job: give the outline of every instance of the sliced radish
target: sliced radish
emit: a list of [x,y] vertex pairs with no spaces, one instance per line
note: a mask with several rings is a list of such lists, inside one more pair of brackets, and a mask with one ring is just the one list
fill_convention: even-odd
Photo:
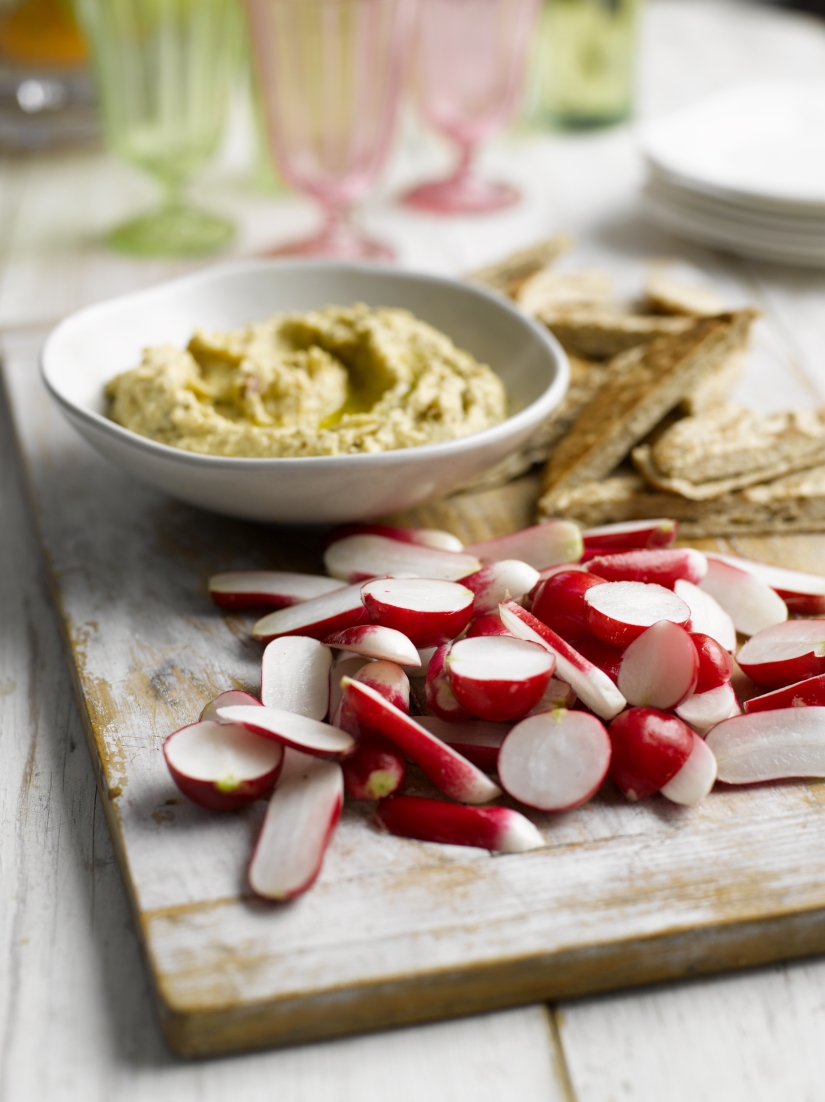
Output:
[[618,675],[618,688],[629,704],[636,706],[647,706],[665,710],[673,708],[691,694],[696,687],[699,668],[699,661],[696,648],[690,634],[682,627],[667,620],[661,620],[645,630],[624,651]]
[[360,584],[344,587],[332,593],[286,608],[278,610],[262,618],[252,627],[253,638],[266,642],[281,636],[301,635],[320,640],[334,633],[356,625],[369,623],[369,615],[361,599]]
[[791,612],[803,615],[820,615],[825,613],[825,576],[810,574],[747,559],[715,553],[708,553],[709,558],[721,561],[755,576],[773,589],[785,602]]
[[322,721],[326,717],[329,706],[329,683],[331,656],[329,649],[313,638],[301,636],[287,636],[272,641],[265,648],[262,660],[261,685],[261,702],[265,707],[281,709]]
[[674,586],[674,591],[688,606],[690,613],[691,631],[704,634],[713,638],[728,652],[735,652],[737,645],[736,630],[732,619],[711,594],[688,581],[677,580]]
[[334,758],[343,758],[354,750],[354,740],[347,732],[322,722],[297,714],[274,708],[243,706],[231,706],[219,710],[220,720],[241,725],[261,736],[273,739],[305,754]]
[[690,609],[673,591],[656,584],[626,581],[608,583],[591,588],[585,594],[586,613],[588,625],[593,634],[609,644],[622,647],[627,646],[645,630],[658,621],[666,620],[685,627],[690,621]]
[[825,707],[792,707],[736,716],[717,725],[708,735],[707,742],[717,758],[719,780],[732,784],[746,784],[786,778],[825,777]]
[[586,659],[605,673],[615,685],[618,685],[618,676],[624,652],[621,648],[612,646],[591,635],[570,640],[570,644]]
[[624,709],[626,701],[612,681],[606,674],[533,616],[513,601],[500,606],[502,621],[517,637],[539,643],[556,657],[556,676],[571,685],[581,701],[602,719],[610,719]]
[[584,712],[558,709],[554,711],[532,716],[519,722],[506,737],[499,752],[498,771],[501,784],[508,794],[529,807],[544,811],[563,811],[578,806],[591,798],[601,785],[607,773],[611,758],[611,743],[604,726],[596,717]]
[[539,702],[534,706],[528,714],[532,715],[547,711],[551,711],[557,708],[572,708],[577,700],[576,694],[569,684],[555,677],[551,677],[547,687]]
[[743,711],[747,714],[754,712],[784,708],[811,706],[825,706],[825,673],[797,682],[764,695],[755,697],[745,702]]
[[310,888],[320,872],[325,852],[339,819],[343,803],[343,780],[341,766],[287,750],[287,760],[281,780],[272,796],[252,858],[248,875],[250,886],[255,893],[269,900],[284,901],[295,897]]
[[494,774],[497,769],[498,750],[512,725],[507,723],[493,723],[472,717],[464,722],[449,722],[434,716],[420,716],[417,721],[432,734],[443,741],[484,772]]
[[638,707],[627,710],[613,720],[608,729],[612,747],[612,755],[609,773],[611,779],[629,800],[634,801],[644,798],[662,789],[678,772],[687,761],[693,749],[695,733],[678,717],[653,708]]
[[410,685],[408,677],[404,670],[398,664],[388,661],[377,661],[362,667],[355,677],[356,680],[373,688],[398,709],[408,714],[410,706]]
[[163,744],[163,753],[172,778],[180,791],[195,803],[212,810],[235,810],[267,795],[277,780],[283,761],[283,747],[252,733],[243,727],[228,723],[206,720],[182,728],[167,737]]
[[392,662],[401,665],[415,667],[419,666],[419,655],[417,649],[406,635],[395,629],[375,624],[363,624],[337,632],[326,637],[323,642],[326,647],[337,647],[370,658]]
[[583,530],[582,535],[585,551],[595,550],[608,551],[636,548],[666,548],[674,545],[678,532],[678,524],[675,520],[663,519],[621,522]]
[[694,693],[682,702],[675,710],[677,715],[689,725],[696,733],[703,736],[717,724],[728,718],[733,714],[738,714],[738,702],[734,691],[730,683],[724,683],[715,688],[699,693]]
[[591,588],[604,583],[604,579],[584,571],[562,571],[556,573],[538,586],[534,592],[530,612],[568,642],[591,633],[586,618],[585,593]]
[[488,564],[479,571],[461,579],[461,583],[469,588],[475,595],[472,612],[475,617],[496,610],[501,602],[510,599],[519,600],[535,586],[539,577],[538,571],[528,564],[516,559],[505,559]]
[[406,762],[403,754],[397,746],[382,736],[368,733],[360,738],[355,753],[342,764],[346,794],[355,800],[378,800],[386,798],[400,789],[406,777]]
[[423,841],[457,845],[474,846],[502,853],[516,853],[538,848],[546,844],[535,826],[517,811],[502,807],[489,808],[465,807],[427,798],[412,796],[395,796],[379,804],[375,817],[376,824],[394,835]]
[[358,733],[353,724],[352,730],[342,718],[341,702],[343,695],[341,687],[341,680],[345,677],[355,677],[365,666],[375,664],[359,656],[354,656],[334,665],[330,672],[329,707],[329,719],[331,724],[344,730],[353,735]]
[[494,635],[509,635],[513,634],[506,629],[502,623],[500,615],[497,608],[495,612],[486,613],[472,620],[469,625],[464,638],[470,638]]
[[219,573],[209,578],[209,592],[214,603],[223,608],[235,609],[265,606],[284,608],[319,597],[342,588],[343,584],[339,580],[323,576],[273,571],[242,571]]
[[255,706],[260,706],[261,702],[251,695],[245,692],[237,690],[229,690],[222,693],[205,706],[199,717],[200,721],[212,721],[219,722],[217,712],[220,707],[239,704]]
[[391,578],[369,581],[362,588],[362,599],[373,622],[404,633],[418,649],[440,645],[454,638],[464,630],[473,615],[474,593],[465,583],[419,578]]
[[698,694],[702,694],[730,681],[732,676],[733,668],[733,661],[729,653],[713,638],[708,635],[697,632],[691,632],[691,638],[696,649],[699,664],[697,682],[693,691]]
[[539,570],[556,564],[576,561],[581,557],[583,546],[579,526],[572,521],[560,520],[552,520],[518,531],[508,535],[473,544],[466,548],[468,552],[487,562],[517,559]]
[[638,549],[594,557],[588,561],[588,569],[601,578],[608,581],[629,581],[654,583],[673,590],[676,580],[685,580],[695,584],[699,584],[708,572],[708,560],[702,552],[691,548],[667,549]]
[[501,794],[501,790],[482,772],[419,724],[392,705],[371,687],[348,679],[346,685],[360,723],[365,724],[387,737],[416,762],[433,784],[450,797],[464,803],[479,804],[488,802]]
[[489,636],[461,640],[453,645],[446,658],[449,681],[459,704],[472,714],[491,721],[506,721],[526,715],[542,698],[555,668],[555,656],[536,643],[506,636]]
[[352,583],[386,575],[432,578],[453,581],[470,574],[481,567],[479,559],[471,553],[449,551],[397,540],[378,535],[367,534],[350,536],[329,545],[324,554],[324,560],[327,571],[331,576]]
[[714,558],[708,558],[708,573],[701,583],[701,589],[710,594],[731,617],[737,631],[745,635],[753,635],[767,627],[786,621],[788,617],[788,610],[783,600],[767,585],[752,574]]
[[450,533],[439,529],[421,528],[409,528],[378,524],[363,524],[355,523],[341,526],[333,530],[324,541],[324,548],[342,539],[356,535],[378,535],[398,541],[415,544],[448,551],[461,552],[464,548],[463,542]]
[[715,756],[704,740],[694,733],[692,750],[686,762],[670,781],[661,788],[661,794],[671,801],[681,805],[692,806],[707,796],[713,787],[717,776],[717,764]]
[[471,719],[471,715],[457,700],[450,681],[446,664],[446,658],[450,648],[448,644],[436,649],[427,669],[425,685],[425,698],[428,706],[435,716],[449,722],[458,722]]
[[795,620],[773,625],[760,631],[744,644],[736,656],[738,664],[746,675],[758,685],[770,688],[778,688],[825,673],[825,620]]

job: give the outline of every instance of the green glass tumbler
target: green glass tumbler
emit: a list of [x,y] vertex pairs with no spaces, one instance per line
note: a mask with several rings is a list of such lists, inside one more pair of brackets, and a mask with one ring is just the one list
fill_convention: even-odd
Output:
[[541,25],[534,62],[533,83],[533,121],[539,124],[578,129],[611,125],[629,118],[633,105],[638,17],[642,0],[544,0]]
[[109,144],[118,155],[152,174],[164,189],[164,201],[158,209],[119,226],[107,236],[111,246],[137,255],[184,256],[210,252],[230,241],[235,229],[229,221],[189,205],[183,198],[183,188],[194,172],[206,163],[215,150],[222,133],[237,56],[238,17],[233,0],[76,0],[77,11],[88,41]]

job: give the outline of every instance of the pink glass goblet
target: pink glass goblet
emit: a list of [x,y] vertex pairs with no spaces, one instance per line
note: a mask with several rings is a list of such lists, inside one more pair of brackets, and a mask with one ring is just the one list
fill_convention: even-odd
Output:
[[349,212],[373,187],[387,159],[395,127],[413,23],[414,0],[246,0],[253,48],[271,151],[279,174],[293,188],[316,199],[324,209],[325,223],[318,234],[271,251],[270,255],[327,256],[348,259],[392,259],[391,248],[366,236],[349,221]]
[[518,190],[507,184],[485,181],[473,172],[473,155],[478,143],[510,121],[519,105],[532,35],[537,23],[540,0],[419,0],[414,66],[414,75],[418,108],[428,124],[451,139],[459,148],[459,161],[455,172],[446,179],[423,184],[404,195],[404,203],[420,209],[443,214],[484,213],[508,207],[519,199]]

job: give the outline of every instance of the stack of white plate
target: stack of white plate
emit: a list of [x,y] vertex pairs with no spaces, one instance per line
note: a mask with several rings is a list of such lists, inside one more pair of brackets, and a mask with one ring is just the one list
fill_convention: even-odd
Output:
[[825,267],[825,85],[808,86],[761,84],[730,88],[677,113],[646,123],[639,129],[642,148],[650,171],[644,194],[644,209],[653,222],[681,237],[750,257],[813,267]]

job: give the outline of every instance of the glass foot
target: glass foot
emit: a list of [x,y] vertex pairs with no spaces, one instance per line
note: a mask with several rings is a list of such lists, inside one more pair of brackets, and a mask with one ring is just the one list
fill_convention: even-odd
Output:
[[122,224],[110,232],[106,239],[109,245],[116,249],[133,255],[181,257],[199,255],[215,251],[226,244],[233,238],[235,230],[231,222],[210,213],[186,206],[169,206]]
[[419,185],[405,194],[402,201],[406,205],[428,212],[447,215],[462,214],[485,214],[508,208],[520,200],[520,194],[517,189],[507,184],[487,181],[470,174],[466,174]]
[[265,255],[273,257],[321,257],[345,260],[394,260],[396,254],[391,247],[362,233],[346,223],[335,222],[327,225],[316,235],[308,238],[290,242],[267,251]]

